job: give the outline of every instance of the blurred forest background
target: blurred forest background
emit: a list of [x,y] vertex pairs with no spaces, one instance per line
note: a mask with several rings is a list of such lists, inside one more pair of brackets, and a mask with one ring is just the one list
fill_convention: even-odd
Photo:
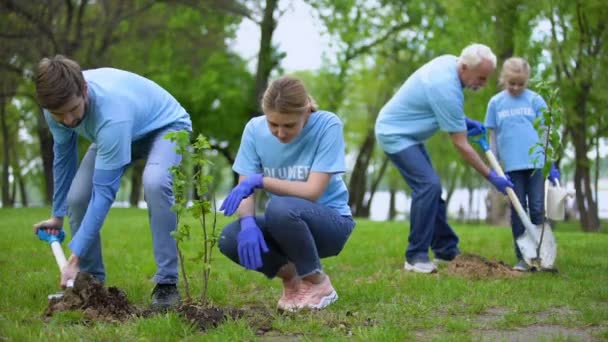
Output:
[[[345,177],[350,193],[350,203],[356,217],[369,217],[374,197],[381,192],[387,194],[387,220],[408,209],[397,203],[397,198],[409,192],[405,183],[377,146],[373,132],[375,119],[382,106],[413,71],[434,57],[444,54],[458,55],[463,47],[472,42],[488,44],[497,55],[499,67],[510,55],[522,56],[530,62],[535,77],[551,82],[561,95],[564,117],[561,133],[565,148],[564,158],[557,161],[564,179],[576,192],[573,211],[583,231],[600,230],[600,202],[608,202],[608,120],[605,111],[608,94],[608,54],[606,50],[608,3],[602,0],[457,0],[205,0],[152,1],[148,0],[54,0],[38,1],[0,0],[0,166],[1,202],[3,207],[49,205],[52,198],[52,138],[35,100],[32,78],[35,67],[42,57],[61,54],[74,58],[86,69],[107,66],[129,70],[154,80],[173,94],[190,113],[196,134],[202,133],[212,141],[213,151],[209,157],[214,163],[215,189],[218,195],[226,193],[236,179],[230,168],[238,149],[242,130],[249,119],[260,114],[258,99],[271,79],[288,72],[302,77],[321,108],[337,113],[344,121],[349,169]],[[283,64],[286,55],[272,38],[278,26],[295,1],[305,2],[308,12],[331,47],[323,55],[321,66],[314,70],[285,70]],[[503,196],[490,189],[488,183],[461,159],[445,134],[440,132],[426,144],[442,180],[447,200],[459,189],[468,191],[470,211],[475,189],[487,189],[486,220],[492,224],[505,224],[508,208]],[[253,61],[241,55],[231,47],[242,22],[253,23],[259,33],[258,51]],[[465,111],[470,118],[483,120],[489,98],[498,91],[496,72],[484,90],[474,94],[467,91]],[[136,163],[124,178],[118,201],[135,206],[142,202],[141,163]],[[86,149],[88,141],[81,141],[81,151]],[[289,39],[303,39],[295,34]]]

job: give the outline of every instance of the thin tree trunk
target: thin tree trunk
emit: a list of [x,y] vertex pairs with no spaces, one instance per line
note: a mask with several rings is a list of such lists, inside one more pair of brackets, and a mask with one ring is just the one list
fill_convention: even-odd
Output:
[[396,208],[396,195],[397,191],[394,186],[393,188],[392,185],[389,190],[390,196],[389,203],[389,207],[388,220],[392,222],[395,218],[397,213]]
[[2,165],[2,203],[3,207],[10,207],[10,194],[9,196],[10,188],[9,178],[10,158],[10,148],[8,126],[7,127],[6,116],[7,115],[6,106],[7,104],[6,97],[2,96],[0,99],[0,124],[2,135],[3,158]]
[[48,128],[41,108],[39,108],[39,112],[37,118],[37,131],[39,140],[40,152],[42,160],[44,175],[46,195],[44,199],[46,204],[52,203],[54,182],[53,184],[53,161],[54,157],[53,150],[53,139]]
[[349,205],[355,217],[365,217],[363,207],[364,198],[367,190],[367,170],[372,156],[375,143],[375,137],[373,129],[369,129],[367,135],[359,149],[359,151],[351,176],[349,184],[350,197],[349,198]]
[[130,206],[136,208],[137,208],[139,203],[141,199],[141,193],[142,183],[143,169],[145,165],[144,160],[139,160],[135,162],[131,170],[131,192],[129,198]]
[[[260,49],[258,55],[258,61],[256,73],[255,94],[254,105],[257,106],[268,84],[268,78],[277,61],[273,60],[272,37],[277,24],[274,18],[274,13],[278,5],[278,0],[267,0],[261,25],[261,32]],[[255,112],[250,113],[251,117],[257,115]]]
[[363,206],[362,217],[369,218],[371,213],[371,206],[375,193],[376,193],[380,183],[383,178],[387,168],[389,159],[385,156],[377,176],[373,182],[369,192],[369,197],[367,201]]

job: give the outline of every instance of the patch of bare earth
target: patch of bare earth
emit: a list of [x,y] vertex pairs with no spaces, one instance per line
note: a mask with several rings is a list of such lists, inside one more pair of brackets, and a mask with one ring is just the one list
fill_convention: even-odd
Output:
[[[129,303],[125,292],[115,287],[106,287],[88,273],[80,272],[75,280],[74,287],[65,290],[62,297],[50,299],[44,315],[50,317],[59,312],[66,311],[81,311],[87,321],[122,322],[132,317],[147,317],[166,312],[166,310],[142,309]],[[267,309],[263,307],[225,308],[209,306],[203,306],[197,303],[189,303],[185,302],[172,309],[203,331],[217,326],[227,320],[246,319],[251,327],[258,330],[259,335],[270,330],[274,315]]]
[[56,312],[76,310],[83,311],[85,318],[92,320],[105,321],[123,321],[136,314],[140,311],[128,302],[126,295],[123,291],[115,287],[106,288],[90,274],[81,272],[75,280],[73,288],[69,288],[64,291],[63,297],[51,299],[45,312],[45,316],[50,317]]
[[227,320],[232,320],[243,319],[247,321],[250,327],[254,329],[258,335],[262,335],[271,330],[274,317],[274,313],[265,307],[255,306],[240,308],[224,308],[208,306],[204,306],[197,303],[184,303],[178,307],[176,311],[198,327],[199,329],[204,331],[208,329],[216,327]]
[[476,279],[487,278],[512,278],[521,276],[523,273],[514,270],[508,265],[501,261],[489,260],[481,256],[473,254],[463,254],[458,256],[450,262],[447,269],[447,273],[453,275]]

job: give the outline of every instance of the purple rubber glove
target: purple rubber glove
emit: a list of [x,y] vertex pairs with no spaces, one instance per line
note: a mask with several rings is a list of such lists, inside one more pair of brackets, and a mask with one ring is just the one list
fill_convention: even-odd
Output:
[[263,174],[255,174],[245,178],[236,186],[232,189],[220,207],[220,211],[224,211],[224,216],[229,216],[233,214],[238,208],[242,200],[252,195],[256,188],[263,188]]
[[258,269],[263,265],[262,256],[262,252],[266,254],[269,250],[263,236],[262,232],[258,226],[253,216],[245,216],[240,219],[241,230],[237,236],[237,246],[240,263],[243,266],[247,269],[254,270]]
[[558,181],[562,178],[561,177],[559,170],[556,167],[554,163],[553,164],[548,176],[548,180],[552,183],[553,186],[557,186],[556,181]]
[[465,120],[467,128],[467,135],[470,136],[476,136],[484,133],[484,128],[481,122],[465,117]]
[[490,173],[487,178],[495,187],[497,190],[506,195],[506,191],[507,187],[513,188],[514,186],[510,179],[508,175],[504,177],[499,176],[494,170],[491,170]]

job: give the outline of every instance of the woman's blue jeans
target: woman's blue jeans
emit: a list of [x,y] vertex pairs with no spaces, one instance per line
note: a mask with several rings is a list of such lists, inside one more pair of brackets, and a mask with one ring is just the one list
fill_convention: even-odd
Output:
[[[294,264],[298,275],[302,277],[322,270],[320,259],[327,257],[338,255],[343,248],[355,225],[354,220],[349,216],[341,216],[336,210],[305,199],[283,196],[274,196],[267,205],[264,215],[254,217],[263,234],[269,249],[269,253],[262,253],[263,265],[258,271],[270,278],[275,277],[282,266],[290,262]],[[241,229],[239,219],[225,227],[220,236],[218,243],[220,251],[234,262],[239,263],[237,247],[237,236]]]

